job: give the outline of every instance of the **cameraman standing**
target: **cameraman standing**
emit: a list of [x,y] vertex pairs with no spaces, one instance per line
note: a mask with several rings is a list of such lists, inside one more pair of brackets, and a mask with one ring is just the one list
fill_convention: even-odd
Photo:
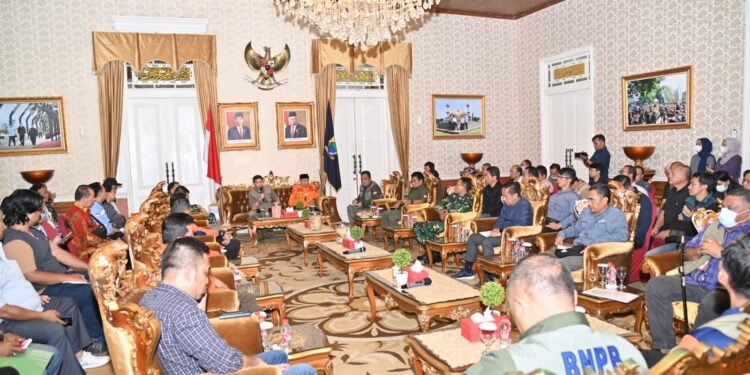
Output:
[[[609,168],[611,155],[606,146],[606,140],[603,134],[597,134],[591,139],[595,149],[594,153],[589,160],[587,153],[577,153],[575,156],[583,161],[584,164],[588,167],[595,163],[601,164],[603,168],[601,172],[601,178],[606,182],[609,178],[608,172]],[[590,177],[589,183],[593,182]]]

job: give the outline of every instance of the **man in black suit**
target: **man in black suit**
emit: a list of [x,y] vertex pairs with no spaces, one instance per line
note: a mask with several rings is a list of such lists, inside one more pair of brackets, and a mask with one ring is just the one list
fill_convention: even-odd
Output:
[[285,139],[303,138],[303,139],[308,137],[306,127],[302,124],[298,124],[297,120],[297,116],[296,112],[289,112],[288,117],[288,125],[285,130]]
[[244,126],[244,115],[240,112],[235,112],[235,126],[229,129],[228,128],[227,140],[241,140],[245,139],[250,140],[251,136],[250,129],[246,126]]

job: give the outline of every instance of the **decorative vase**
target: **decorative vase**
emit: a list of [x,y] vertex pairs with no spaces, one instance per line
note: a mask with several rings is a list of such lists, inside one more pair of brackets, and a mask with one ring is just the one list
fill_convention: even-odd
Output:
[[321,231],[322,229],[322,214],[318,212],[312,212],[310,215],[311,229],[314,231]]
[[[461,153],[460,155],[462,160],[468,164],[468,169],[469,167],[472,171],[476,171],[475,164],[482,160],[482,156],[483,158],[483,153]],[[466,169],[463,170],[466,171]]]
[[408,278],[408,274],[405,272],[401,271],[398,273],[394,274],[395,280],[396,283],[398,287],[407,284]]
[[648,159],[652,156],[655,150],[655,146],[624,146],[623,149],[624,152],[627,157],[634,161],[634,165],[644,168],[644,181],[650,181],[655,174],[655,170],[647,167],[643,165],[643,162]]

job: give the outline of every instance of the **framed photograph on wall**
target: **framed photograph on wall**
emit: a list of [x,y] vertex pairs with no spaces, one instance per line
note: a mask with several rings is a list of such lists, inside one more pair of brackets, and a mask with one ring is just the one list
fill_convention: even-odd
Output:
[[63,97],[27,97],[25,98],[0,98],[0,156],[29,155],[63,153],[67,153],[67,145]]
[[259,139],[258,106],[256,101],[252,103],[220,103],[218,107],[220,123],[221,147],[221,151],[244,150],[259,150],[260,146]]
[[623,129],[627,131],[673,129],[683,129],[691,127],[693,90],[692,84],[693,70],[692,65],[676,68],[622,77],[622,101]]
[[291,102],[281,103],[276,103],[277,121],[277,136],[279,149],[294,148],[306,148],[313,147],[315,143],[315,122],[314,111],[312,102]]
[[432,95],[432,101],[433,123],[433,139],[461,139],[484,138],[486,134],[485,117],[485,97],[482,95]]

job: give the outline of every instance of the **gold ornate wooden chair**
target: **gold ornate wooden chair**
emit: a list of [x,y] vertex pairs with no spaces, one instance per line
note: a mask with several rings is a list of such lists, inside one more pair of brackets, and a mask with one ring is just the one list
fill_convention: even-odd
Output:
[[388,179],[381,180],[381,189],[383,193],[383,198],[373,200],[371,204],[375,207],[383,207],[388,210],[399,200],[403,198],[402,194],[403,180],[401,173],[398,171],[393,171]]
[[[642,272],[649,274],[651,279],[652,278],[669,274],[674,274],[673,270],[678,269],[680,262],[680,252],[669,252],[646,257],[641,268]],[[718,213],[700,208],[694,212],[691,218],[694,227],[699,232],[709,225],[714,221],[718,219]],[[676,332],[682,332],[684,324],[682,301],[677,301],[672,303],[673,307],[673,327]],[[688,302],[687,306],[688,310],[688,328],[692,329],[694,320],[697,315],[699,304],[694,302]]]
[[[114,369],[116,374],[157,374],[161,372],[155,352],[160,336],[160,325],[151,311],[137,305],[141,298],[149,290],[155,287],[157,278],[145,269],[134,273],[126,269],[128,245],[121,241],[113,241],[101,245],[91,258],[90,267],[91,284],[102,316],[104,332]],[[258,321],[253,316],[226,320],[211,319],[211,323],[217,331],[229,344],[248,355],[256,354],[262,351]],[[264,374],[281,374],[278,369],[269,366],[244,370],[237,373],[259,375]],[[242,336],[235,333],[243,332]]]
[[[531,237],[540,234],[546,221],[549,195],[549,191],[533,176],[528,184],[521,184],[521,196],[530,202],[533,211],[532,226],[522,226],[507,228],[512,230],[502,234],[501,245],[494,248],[494,253],[497,254],[504,250],[508,250],[506,241],[510,238]],[[497,218],[478,218],[475,222],[474,232],[477,233],[485,231],[491,231]]]
[[[598,282],[600,277],[597,266],[600,263],[612,262],[617,266],[629,267],[631,259],[636,229],[640,210],[639,197],[638,193],[624,189],[622,185],[615,181],[610,181],[611,196],[610,205],[621,210],[625,215],[629,228],[629,237],[627,242],[614,242],[594,244],[586,247],[582,253],[583,259],[583,269],[572,273],[575,282],[593,283]],[[539,251],[552,251],[555,247],[554,243],[557,233],[544,233],[537,236],[534,241]],[[577,205],[577,209],[583,210],[588,205]]]

